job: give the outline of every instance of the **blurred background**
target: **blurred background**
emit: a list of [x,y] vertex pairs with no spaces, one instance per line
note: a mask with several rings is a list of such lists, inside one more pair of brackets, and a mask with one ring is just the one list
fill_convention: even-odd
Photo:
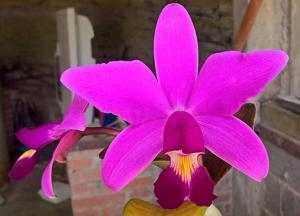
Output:
[[[105,144],[110,142],[112,138],[103,136],[93,137],[83,140],[69,153],[67,164],[56,164],[53,173],[55,184],[55,190],[61,192],[61,199],[54,201],[48,200],[39,193],[41,174],[52,153],[55,143],[43,150],[42,159],[32,176],[20,182],[10,182],[7,177],[7,173],[18,156],[27,149],[15,139],[14,133],[21,128],[37,126],[50,121],[60,121],[72,97],[59,83],[59,76],[64,69],[73,66],[105,62],[115,60],[143,60],[154,72],[153,51],[153,38],[156,21],[161,10],[167,3],[178,2],[185,6],[190,14],[196,29],[199,42],[200,66],[208,55],[213,53],[232,49],[254,50],[267,49],[283,49],[290,55],[290,61],[284,72],[266,88],[262,95],[254,101],[258,109],[255,129],[266,145],[270,158],[270,174],[262,183],[257,183],[235,170],[231,170],[218,185],[216,194],[220,197],[215,204],[222,212],[224,216],[300,216],[300,39],[300,0],[251,1],[243,0],[183,0],[179,1],[159,0],[0,0],[0,181],[0,216],[75,215],[79,216],[120,215],[125,202],[132,197],[138,197],[150,201],[155,201],[152,185],[157,172],[156,168],[150,166],[122,192],[113,193],[101,182],[99,151]],[[112,125],[122,128],[122,122],[117,121],[113,116],[106,116],[105,125]],[[99,119],[91,107],[86,115],[90,124],[95,124]],[[252,11],[247,7],[253,2]]]

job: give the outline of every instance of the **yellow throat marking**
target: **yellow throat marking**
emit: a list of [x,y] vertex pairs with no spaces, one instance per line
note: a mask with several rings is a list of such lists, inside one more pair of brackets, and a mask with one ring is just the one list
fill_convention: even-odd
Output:
[[30,158],[31,157],[35,154],[36,150],[32,149],[31,149],[29,150],[28,150],[21,155],[18,159],[18,160],[26,158]]
[[188,183],[190,183],[192,176],[192,175],[196,170],[199,166],[197,159],[198,154],[194,154],[196,153],[186,155],[178,154],[177,153],[175,154],[170,155],[171,159],[171,168],[173,168],[176,174],[180,176],[183,182]]

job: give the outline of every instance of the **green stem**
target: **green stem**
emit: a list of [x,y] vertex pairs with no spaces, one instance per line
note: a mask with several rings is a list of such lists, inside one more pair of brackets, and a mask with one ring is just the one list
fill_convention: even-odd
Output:
[[92,135],[107,134],[105,135],[117,136],[121,131],[116,129],[103,127],[87,127],[82,133],[83,136]]

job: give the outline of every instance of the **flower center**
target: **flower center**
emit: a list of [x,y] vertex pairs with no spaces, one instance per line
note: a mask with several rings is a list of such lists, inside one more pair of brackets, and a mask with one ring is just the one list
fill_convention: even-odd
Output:
[[181,180],[185,183],[189,184],[192,178],[192,176],[193,174],[200,165],[199,164],[198,157],[199,153],[185,154],[183,154],[179,151],[174,151],[166,153],[170,156],[170,166],[179,177],[180,175]]

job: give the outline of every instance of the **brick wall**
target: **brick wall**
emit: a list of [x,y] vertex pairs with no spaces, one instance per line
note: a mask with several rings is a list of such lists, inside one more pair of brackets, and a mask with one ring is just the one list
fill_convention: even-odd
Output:
[[152,168],[149,167],[125,188],[120,192],[113,192],[108,188],[105,185],[101,179],[101,161],[98,156],[99,152],[99,149],[88,149],[90,150],[75,151],[68,153],[68,173],[71,191],[73,215],[78,216],[117,216],[121,215],[125,203],[131,198],[140,198],[146,201],[154,202],[153,187],[153,183],[154,181]]
[[[155,166],[148,167],[144,172],[133,181],[123,190],[121,192],[115,193],[106,187],[101,179],[101,161],[98,156],[102,149],[112,142],[113,137],[101,135],[102,136],[91,136],[85,137],[76,145],[73,148],[69,153],[67,157],[67,168],[71,190],[71,194],[73,213],[76,215],[98,215],[102,216],[109,215],[121,215],[121,213],[125,203],[131,198],[139,198],[157,204],[153,191],[153,185],[161,171],[161,169]],[[221,211],[223,216],[232,216],[232,190],[233,186],[232,179],[233,175],[231,170],[218,184],[215,192],[218,198],[214,203]]]
[[[120,216],[127,201],[132,198],[137,198],[157,204],[155,198],[153,191],[153,184],[162,169],[152,166],[145,169],[142,173],[120,192],[113,192],[108,188],[106,187],[101,178],[101,161],[98,156],[101,149],[97,149],[77,150],[79,149],[71,151],[68,155],[67,160],[68,167],[67,167],[70,186],[71,190],[71,194],[73,214],[76,216]],[[220,210],[224,216],[230,216],[232,213],[232,180],[231,182],[232,172],[229,172],[217,186],[216,191],[218,198],[215,204]]]

